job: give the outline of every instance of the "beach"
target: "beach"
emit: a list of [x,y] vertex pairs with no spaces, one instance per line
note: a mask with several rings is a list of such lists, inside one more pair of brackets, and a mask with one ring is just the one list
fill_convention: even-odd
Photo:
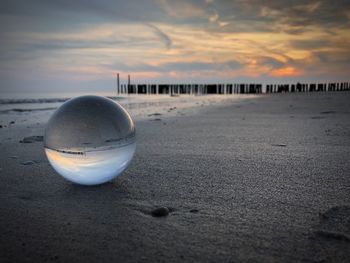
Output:
[[[66,181],[55,173],[45,157],[42,142],[20,143],[27,136],[42,136],[46,122],[53,110],[1,114],[4,127],[0,129],[1,147],[0,170],[0,262],[7,262],[281,262],[346,262],[350,257],[350,92],[321,92],[259,95],[247,95],[239,99],[222,95],[213,99],[203,96],[187,107],[166,101],[148,108],[140,107],[136,114],[137,147],[133,162],[124,173],[110,183],[93,187],[79,186]],[[166,206],[170,212],[164,217],[153,217],[152,210]]]

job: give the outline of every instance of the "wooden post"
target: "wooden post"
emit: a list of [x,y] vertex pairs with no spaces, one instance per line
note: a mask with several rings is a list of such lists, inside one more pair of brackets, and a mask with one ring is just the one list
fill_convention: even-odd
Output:
[[119,73],[117,73],[117,92],[118,96],[120,92],[120,82]]
[[128,85],[126,91],[127,95],[130,87],[130,74],[128,74]]

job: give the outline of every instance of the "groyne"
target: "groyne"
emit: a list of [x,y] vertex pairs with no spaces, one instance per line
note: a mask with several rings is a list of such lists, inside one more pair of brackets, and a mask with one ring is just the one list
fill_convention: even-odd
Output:
[[258,84],[254,83],[248,84],[241,83],[209,84],[130,84],[129,80],[127,84],[122,84],[120,85],[118,80],[117,85],[117,94],[167,94],[171,95],[190,94],[196,95],[207,94],[256,94],[277,93],[300,92],[318,92],[341,91],[350,91],[350,82],[324,83],[306,83],[284,84]]

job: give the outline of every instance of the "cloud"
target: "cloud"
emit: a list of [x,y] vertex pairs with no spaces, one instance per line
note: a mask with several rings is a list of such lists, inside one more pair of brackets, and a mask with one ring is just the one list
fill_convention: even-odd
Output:
[[211,71],[234,70],[240,69],[244,66],[242,64],[236,61],[232,60],[233,61],[227,61],[224,63],[217,64],[208,62],[194,62],[190,61],[168,62],[157,65],[143,63],[135,65],[131,65],[126,63],[115,63],[102,65],[102,66],[110,69],[114,69],[117,71],[132,71],[134,70],[140,72],[144,71],[147,72],[157,72],[164,73],[177,71],[175,72],[190,72],[197,71],[195,72],[206,71]]
[[64,0],[51,1],[37,0],[3,0],[0,12],[0,75],[3,81],[2,90],[7,87],[23,89],[27,79],[33,79],[31,88],[42,87],[52,79],[66,87],[74,87],[78,81],[108,80],[114,70],[131,73],[141,81],[192,80],[218,81],[222,79],[233,80],[259,80],[264,81],[276,78],[285,80],[315,78],[331,79],[338,78],[347,79],[350,73],[350,2],[346,0],[329,1],[321,0],[308,1],[304,0],[289,1],[285,0],[225,0],[217,1],[195,0],[137,0],[133,1],[111,0],[78,0],[74,1]]
[[168,0],[156,0],[156,3],[160,3],[159,4],[166,13],[169,16],[178,19],[188,19],[193,20],[193,18],[203,18],[203,16],[205,16],[207,12],[203,4],[197,3],[193,1],[177,0],[178,1]]
[[329,47],[330,46],[332,46],[332,42],[328,39],[309,39],[305,40],[292,40],[291,39],[290,44],[293,49],[308,50],[312,50]]
[[272,57],[262,56],[257,58],[257,63],[260,65],[264,66],[268,66],[268,67],[273,69],[282,68],[285,64],[285,63],[274,58]]
[[271,71],[270,75],[274,77],[292,77],[299,76],[303,74],[303,71],[301,69],[297,69],[297,68],[290,66],[286,66],[288,67],[284,67]]
[[209,16],[209,22],[214,22],[218,21],[219,17],[220,16],[216,13],[212,14],[214,15]]
[[171,38],[157,27],[156,26],[151,24],[147,24],[154,32],[164,43],[164,44],[168,50],[169,48],[170,50],[172,43],[172,42]]

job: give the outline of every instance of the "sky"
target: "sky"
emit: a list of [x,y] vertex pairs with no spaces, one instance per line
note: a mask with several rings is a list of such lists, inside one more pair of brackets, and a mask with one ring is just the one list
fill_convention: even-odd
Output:
[[2,0],[0,8],[0,92],[29,92],[40,91],[49,92],[98,90],[107,91],[115,89],[115,73],[120,72],[122,84],[130,73],[132,83],[236,83],[243,82],[268,83],[350,81],[350,0],[325,1],[277,0],[264,1],[254,0],[194,0],[190,1],[176,0],[95,0],[57,0],[53,1],[39,0]]

